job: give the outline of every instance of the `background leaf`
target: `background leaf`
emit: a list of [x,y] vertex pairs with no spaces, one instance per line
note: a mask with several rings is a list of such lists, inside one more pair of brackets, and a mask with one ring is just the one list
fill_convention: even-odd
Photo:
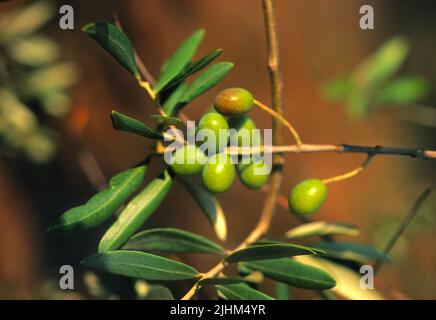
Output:
[[220,294],[228,300],[273,300],[275,299],[257,290],[251,288],[245,284],[235,284],[231,285],[215,285]]
[[82,262],[85,266],[101,270],[107,272],[134,278],[149,280],[182,280],[193,279],[198,276],[198,272],[193,268],[185,264],[147,253],[134,251],[116,250],[118,251],[104,252],[85,258]]
[[244,282],[244,279],[233,278],[221,277],[217,277],[215,278],[211,278],[203,279],[199,281],[199,284],[203,286],[212,285],[227,285],[238,284]]
[[289,239],[293,239],[311,237],[319,236],[336,235],[356,236],[360,234],[360,230],[356,226],[348,224],[334,223],[327,222],[321,221],[306,223],[296,227],[292,229],[285,233],[285,237]]
[[132,200],[129,203],[119,216],[115,222],[107,231],[101,240],[98,247],[99,252],[115,250],[122,246],[138,229],[159,206],[167,194],[173,182],[172,176],[166,171],[164,172],[147,185],[147,187]]
[[85,204],[68,210],[52,224],[48,227],[48,231],[58,234],[67,233],[89,229],[102,223],[110,217],[138,187],[143,179],[148,164],[132,168],[116,175],[109,182],[109,188],[99,192],[95,195]]
[[360,283],[361,275],[339,264],[323,259],[311,256],[300,256],[294,258],[294,259],[306,264],[323,270],[331,275],[336,281],[336,286],[329,291],[338,294],[344,298],[356,300],[378,300],[383,299],[382,294],[375,288],[370,290],[361,288]]
[[182,121],[178,118],[177,117],[165,116],[158,114],[154,114],[156,115],[150,115],[150,119],[151,118],[158,121],[160,123],[165,123],[169,125],[176,125],[182,123]]
[[235,252],[226,258],[226,262],[230,262],[249,261],[254,260],[273,259],[278,258],[289,257],[297,255],[314,254],[318,254],[323,253],[318,250],[307,247],[292,244],[282,243],[275,243],[273,244],[264,244],[251,246],[241,250]]
[[188,103],[211,88],[219,82],[233,67],[233,63],[227,62],[219,62],[209,67],[195,79],[186,91],[181,99],[181,103],[187,104]]
[[289,258],[281,258],[283,259],[264,260],[249,262],[244,262],[243,265],[252,270],[260,271],[267,277],[277,281],[283,282],[292,286],[309,289],[318,290],[322,290],[329,289],[335,286],[335,280],[326,272],[318,268],[298,262]]
[[144,300],[174,300],[174,298],[170,290],[167,288],[161,285],[152,285],[144,298]]
[[195,32],[182,43],[174,53],[170,59],[166,62],[162,72],[153,89],[157,93],[166,87],[170,82],[173,79],[181,73],[191,60],[195,53],[204,35],[205,31],[201,29]]
[[160,140],[164,140],[164,137],[159,133],[153,130],[141,122],[135,119],[122,114],[112,110],[111,116],[113,127],[117,130],[133,133],[140,136],[152,139]]
[[125,35],[123,31],[118,28],[114,25],[109,23],[91,23],[84,26],[82,30],[92,37],[96,41],[119,63],[139,80],[140,76],[135,59],[133,46],[129,38]]
[[384,85],[377,93],[375,100],[377,104],[400,105],[410,104],[415,103],[424,98],[429,91],[429,87],[427,83],[424,78],[420,77],[403,77],[391,81]]
[[222,241],[226,241],[227,232],[227,228],[226,219],[224,213],[220,204],[216,198],[204,188],[193,180],[189,178],[185,178],[179,177],[180,180],[190,193],[205,214],[212,225],[215,232],[218,238]]
[[124,249],[144,251],[148,251],[152,252],[155,251],[181,253],[200,253],[223,254],[224,250],[222,247],[207,239],[198,235],[183,230],[172,228],[156,228],[158,229],[145,230],[133,236],[124,247]]

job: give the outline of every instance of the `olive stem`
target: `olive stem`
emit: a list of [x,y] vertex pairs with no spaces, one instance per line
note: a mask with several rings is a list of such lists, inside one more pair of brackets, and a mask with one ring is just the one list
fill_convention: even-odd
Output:
[[302,144],[301,138],[295,128],[290,124],[288,120],[287,120],[281,115],[270,108],[268,106],[257,100],[254,100],[254,104],[271,115],[276,119],[284,124],[289,130],[294,138],[296,142],[297,146],[301,146]]
[[360,173],[363,169],[367,167],[373,156],[374,155],[368,155],[364,162],[358,167],[344,174],[336,176],[322,180],[325,184],[342,181],[343,180],[349,179],[355,176]]

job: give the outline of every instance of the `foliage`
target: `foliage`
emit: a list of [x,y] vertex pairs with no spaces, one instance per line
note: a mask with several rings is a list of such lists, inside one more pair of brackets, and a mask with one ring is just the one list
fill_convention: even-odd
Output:
[[23,157],[34,163],[43,163],[52,159],[56,152],[56,132],[46,125],[46,117],[39,115],[44,114],[56,118],[65,116],[69,111],[71,102],[68,91],[77,81],[78,73],[76,66],[69,62],[63,61],[61,49],[56,42],[42,33],[40,29],[50,21],[56,13],[54,8],[48,1],[38,1],[25,6],[5,13],[1,15],[0,32],[0,153],[10,157]]

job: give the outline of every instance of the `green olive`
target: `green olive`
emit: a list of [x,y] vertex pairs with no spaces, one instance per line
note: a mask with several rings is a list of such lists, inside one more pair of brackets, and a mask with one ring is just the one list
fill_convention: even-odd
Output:
[[[232,118],[229,119],[229,128],[237,130],[237,134],[236,134],[238,146],[243,147],[253,146],[260,145],[261,139],[259,131],[253,131],[257,129],[256,125],[252,119],[245,115],[244,116]],[[236,143],[232,141],[234,141],[235,137],[231,136],[232,143]]]
[[[201,130],[206,130],[204,129],[210,130],[215,138],[215,145],[207,145],[209,151],[211,150],[216,151],[212,153],[218,152],[227,146],[228,138],[228,131],[229,127],[227,121],[224,116],[218,113],[214,112],[208,112],[201,118],[197,126],[197,134]],[[225,141],[224,138],[221,147],[220,145],[220,130],[225,132]],[[208,143],[207,142],[210,136],[206,133],[204,137],[204,143]]]
[[301,182],[294,187],[291,192],[289,196],[289,208],[295,213],[299,215],[309,215],[317,211],[321,207],[325,200],[327,195],[327,188],[325,184],[322,180],[316,179],[309,179]]
[[263,167],[266,165],[263,161],[259,161],[243,166],[238,165],[238,169],[241,168],[239,172],[239,177],[241,182],[247,187],[254,190],[259,189],[265,185],[268,180],[269,174],[262,172],[262,169],[267,169]]
[[185,145],[174,152],[172,156],[174,163],[170,166],[176,174],[181,175],[192,175],[198,173],[202,170],[204,163],[206,163],[206,157],[202,151],[198,147],[194,145]]
[[248,91],[242,88],[229,88],[222,91],[215,97],[214,104],[215,108],[220,114],[231,117],[238,117],[243,115],[248,112],[252,108],[254,100],[252,94]]
[[220,153],[213,156],[209,158],[208,163],[204,167],[202,173],[202,177],[204,186],[210,191],[215,193],[219,193],[227,191],[231,186],[234,180],[235,176],[235,168],[231,161],[230,156],[226,154]]

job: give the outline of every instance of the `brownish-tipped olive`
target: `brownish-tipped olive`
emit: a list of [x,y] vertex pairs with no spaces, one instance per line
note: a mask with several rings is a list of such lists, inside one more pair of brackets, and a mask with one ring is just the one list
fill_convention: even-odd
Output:
[[254,99],[251,93],[245,89],[241,88],[229,88],[222,91],[215,97],[214,104],[215,108],[220,114],[231,117],[238,117],[243,115],[249,111],[253,105]]

